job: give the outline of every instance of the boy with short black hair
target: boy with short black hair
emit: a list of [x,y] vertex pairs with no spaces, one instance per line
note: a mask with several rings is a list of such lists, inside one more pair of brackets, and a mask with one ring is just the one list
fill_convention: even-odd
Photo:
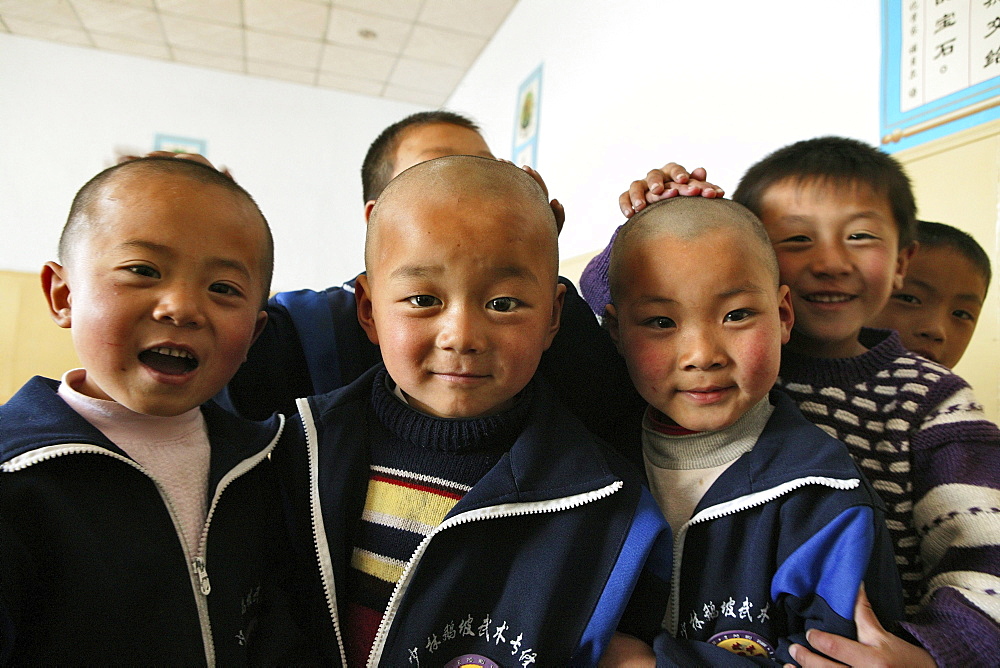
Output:
[[[784,347],[778,384],[796,400],[806,417],[846,443],[850,452],[884,500],[904,589],[907,617],[903,627],[930,655],[906,657],[907,646],[885,645],[895,657],[913,663],[931,658],[939,664],[974,664],[993,654],[1000,639],[1000,601],[994,593],[1000,584],[995,568],[1000,544],[997,515],[991,511],[1000,497],[1000,430],[986,419],[968,384],[945,368],[906,350],[896,334],[864,327],[884,307],[894,289],[900,289],[913,248],[915,208],[902,167],[893,158],[857,140],[827,137],[794,143],[766,157],[749,169],[732,196],[760,216],[777,254],[782,280],[790,285],[797,322],[788,345]],[[828,645],[811,638],[812,645],[837,658]]]
[[337,665],[595,665],[617,626],[650,640],[662,621],[669,568],[642,570],[647,553],[669,561],[669,550],[655,549],[670,533],[637,472],[595,438],[561,406],[535,371],[559,326],[564,288],[557,280],[558,253],[555,220],[543,192],[527,173],[506,163],[472,156],[453,156],[422,163],[399,175],[380,196],[368,225],[365,274],[357,279],[358,317],[372,342],[381,346],[383,362],[340,391],[298,401],[307,444],[275,462],[284,470],[295,519],[313,518],[294,527],[303,566],[311,571],[312,605],[301,610]]
[[[842,445],[806,420],[783,392],[771,391],[778,373],[782,344],[788,340],[793,318],[788,286],[779,285],[775,254],[759,221],[742,206],[722,199],[680,198],[651,205],[620,228],[610,258],[611,303],[606,306],[608,328],[623,354],[636,387],[649,404],[643,419],[642,448],[649,485],[673,529],[675,566],[667,628],[675,637],[700,641],[685,646],[701,662],[718,665],[736,660],[719,649],[764,660],[788,662],[791,643],[805,643],[805,632],[815,628],[853,637],[855,600],[862,581],[879,617],[888,624],[902,617],[901,595],[882,505]],[[659,660],[682,660],[684,646],[664,637],[657,642]],[[704,270],[707,257],[713,257],[711,271]]]
[[59,262],[46,263],[41,281],[56,324],[70,329],[83,368],[66,372],[61,382],[37,377],[29,381],[0,411],[0,664],[105,664],[117,662],[230,665],[281,660],[283,631],[270,615],[277,598],[274,530],[281,525],[267,459],[283,430],[283,418],[255,424],[235,417],[209,402],[237,369],[263,325],[273,254],[269,227],[251,197],[227,177],[199,163],[169,158],[145,158],[109,168],[92,179],[77,194],[60,242]]
[[988,290],[992,275],[990,260],[987,254],[971,235],[952,226],[934,222],[918,221],[917,232],[918,250],[909,263],[902,287],[895,290],[886,306],[870,324],[874,327],[896,330],[904,346],[912,352],[952,369],[960,360],[974,333]]

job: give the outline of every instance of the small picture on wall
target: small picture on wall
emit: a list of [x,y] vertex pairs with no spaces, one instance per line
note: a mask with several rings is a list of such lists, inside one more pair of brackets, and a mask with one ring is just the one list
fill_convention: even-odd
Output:
[[542,75],[542,65],[540,64],[525,80],[520,86],[517,98],[512,155],[516,164],[536,167]]
[[205,155],[207,143],[205,140],[162,134],[155,135],[154,150],[161,151],[168,151],[176,153],[184,153]]

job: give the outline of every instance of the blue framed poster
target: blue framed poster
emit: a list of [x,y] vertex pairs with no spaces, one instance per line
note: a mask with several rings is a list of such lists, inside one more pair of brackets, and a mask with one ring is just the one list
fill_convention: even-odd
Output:
[[512,147],[512,161],[519,166],[527,165],[533,168],[537,167],[537,153],[542,73],[541,63],[525,80],[519,88],[515,113],[514,133]]
[[1000,0],[882,0],[882,79],[880,125],[883,148],[890,153],[906,149],[1000,117]]

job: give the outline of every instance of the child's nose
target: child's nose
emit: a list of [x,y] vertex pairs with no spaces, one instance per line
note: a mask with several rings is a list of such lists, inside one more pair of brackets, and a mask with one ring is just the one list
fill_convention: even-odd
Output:
[[841,275],[849,272],[850,268],[850,259],[847,250],[842,244],[836,243],[828,243],[820,245],[816,248],[812,257],[812,271],[817,274],[822,275]]
[[685,339],[685,351],[681,358],[681,366],[687,370],[707,370],[725,367],[727,360],[727,356],[717,337],[710,332],[701,330],[689,332]]
[[475,353],[482,352],[486,347],[485,337],[486,325],[484,317],[473,309],[459,306],[451,308],[442,316],[443,324],[438,335],[438,346],[443,349],[463,353]]
[[945,332],[944,328],[936,318],[929,318],[917,324],[916,333],[920,338],[931,340],[938,343],[945,341]]
[[155,320],[181,327],[197,328],[203,326],[205,322],[204,313],[197,295],[190,290],[182,288],[164,290],[154,309],[153,316]]

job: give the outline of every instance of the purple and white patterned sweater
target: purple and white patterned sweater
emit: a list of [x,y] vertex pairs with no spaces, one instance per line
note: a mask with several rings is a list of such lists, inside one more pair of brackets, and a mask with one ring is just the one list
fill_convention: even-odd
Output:
[[986,418],[967,383],[948,369],[905,350],[895,331],[863,329],[859,340],[870,350],[851,359],[807,358],[784,349],[778,386],[792,396],[805,416],[845,444],[884,501],[903,585],[908,622],[903,625],[940,665],[992,665],[1000,646],[1000,429]]

